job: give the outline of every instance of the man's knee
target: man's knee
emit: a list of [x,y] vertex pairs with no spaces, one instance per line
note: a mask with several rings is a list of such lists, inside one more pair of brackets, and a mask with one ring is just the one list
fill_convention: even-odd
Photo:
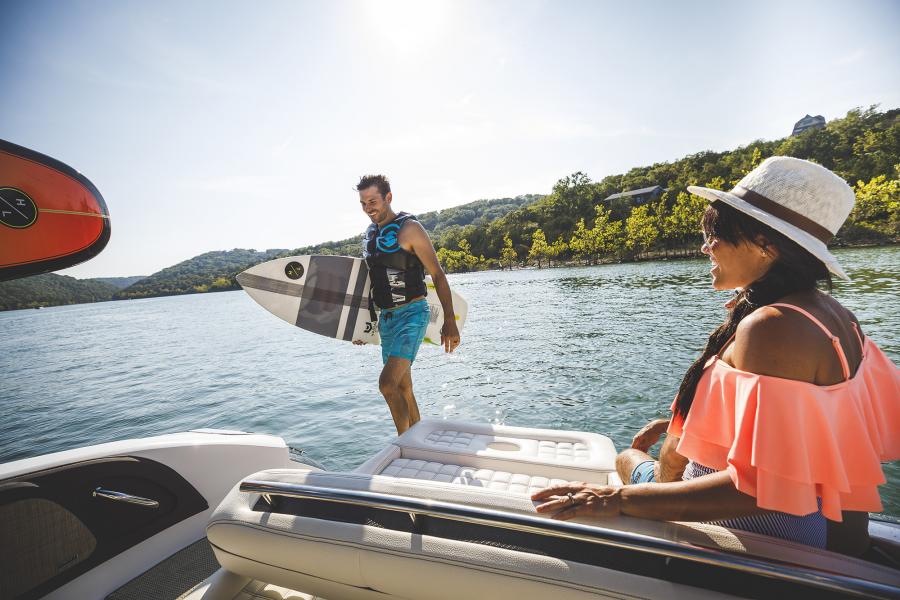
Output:
[[382,374],[379,380],[379,389],[383,396],[387,398],[399,394],[399,386],[397,381],[393,378]]
[[635,467],[642,462],[648,460],[645,454],[632,448],[627,448],[618,454],[615,461],[617,473],[624,483],[629,483]]

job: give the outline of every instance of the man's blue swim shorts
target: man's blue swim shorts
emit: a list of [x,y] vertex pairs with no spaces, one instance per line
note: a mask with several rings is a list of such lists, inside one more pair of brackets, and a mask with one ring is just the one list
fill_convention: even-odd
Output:
[[631,479],[630,483],[634,484],[650,482],[655,482],[655,476],[654,469],[655,461],[644,461],[637,465],[634,469],[631,475]]
[[412,363],[424,338],[426,329],[429,323],[430,311],[426,300],[423,298],[395,308],[381,310],[379,322],[379,333],[381,340],[383,364],[387,362],[391,356],[407,359]]

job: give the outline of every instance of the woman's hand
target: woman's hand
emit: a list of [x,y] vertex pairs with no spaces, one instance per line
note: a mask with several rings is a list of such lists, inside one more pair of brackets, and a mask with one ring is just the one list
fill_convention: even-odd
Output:
[[646,425],[634,436],[631,447],[646,453],[659,439],[663,433],[667,430],[669,423],[669,419],[656,419]]
[[531,500],[549,500],[535,507],[538,513],[552,513],[552,519],[567,520],[577,517],[612,517],[620,514],[620,487],[591,485],[583,482],[570,482],[570,483],[549,487],[532,494]]

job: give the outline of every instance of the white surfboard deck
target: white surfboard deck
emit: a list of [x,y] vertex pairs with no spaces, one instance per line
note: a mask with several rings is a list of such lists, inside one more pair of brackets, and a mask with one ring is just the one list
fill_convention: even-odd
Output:
[[[291,324],[318,334],[346,341],[357,340],[372,344],[381,344],[376,322],[372,321],[369,306],[369,286],[368,267],[363,259],[343,256],[305,255],[280,258],[256,265],[237,275],[237,281],[254,300],[274,315]],[[426,298],[431,312],[430,320],[425,336],[425,343],[440,345],[440,332],[445,316],[430,276],[425,276],[428,293]],[[451,290],[457,325],[461,331],[468,313],[468,304],[462,296]]]

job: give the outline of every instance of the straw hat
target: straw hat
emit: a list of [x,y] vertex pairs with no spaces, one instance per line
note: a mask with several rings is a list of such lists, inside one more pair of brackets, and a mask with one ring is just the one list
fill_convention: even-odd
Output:
[[854,206],[855,194],[846,181],[826,168],[808,161],[790,157],[774,156],[767,159],[747,175],[729,192],[689,185],[688,191],[711,201],[720,200],[767,225],[786,236],[823,262],[832,273],[845,280],[850,279],[827,248],[828,241],[836,234]]

